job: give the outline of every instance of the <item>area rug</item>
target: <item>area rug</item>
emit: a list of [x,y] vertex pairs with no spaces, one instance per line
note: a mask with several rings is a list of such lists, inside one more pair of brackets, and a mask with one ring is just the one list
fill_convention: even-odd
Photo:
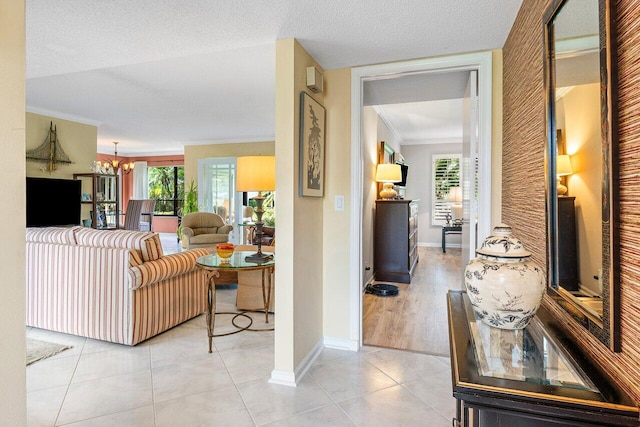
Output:
[[34,339],[27,337],[26,340],[26,364],[27,366],[37,361],[50,357],[72,347],[68,346]]

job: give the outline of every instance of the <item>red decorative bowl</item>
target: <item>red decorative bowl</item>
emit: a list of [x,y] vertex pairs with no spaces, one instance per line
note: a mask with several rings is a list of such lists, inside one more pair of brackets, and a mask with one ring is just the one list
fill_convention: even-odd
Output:
[[234,245],[231,243],[222,243],[216,245],[216,250],[218,257],[219,257],[224,260],[227,260],[233,255],[234,251]]

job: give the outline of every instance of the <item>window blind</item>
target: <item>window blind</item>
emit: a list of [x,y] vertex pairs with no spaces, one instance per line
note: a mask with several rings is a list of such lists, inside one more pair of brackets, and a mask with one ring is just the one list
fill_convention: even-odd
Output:
[[460,186],[460,166],[461,156],[456,154],[447,154],[443,155],[434,155],[432,168],[433,172],[432,207],[432,225],[442,225],[446,224],[447,215],[451,213],[451,205],[446,200],[450,188]]

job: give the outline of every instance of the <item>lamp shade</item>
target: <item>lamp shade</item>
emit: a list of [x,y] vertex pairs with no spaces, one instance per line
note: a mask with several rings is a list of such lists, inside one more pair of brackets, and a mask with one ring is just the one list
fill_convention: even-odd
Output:
[[275,190],[275,156],[246,156],[237,158],[237,174],[236,190],[242,192],[250,192],[271,191]]
[[402,181],[402,174],[400,165],[396,164],[378,164],[376,172],[376,181],[385,183],[388,182],[393,183]]
[[565,154],[563,155],[558,155],[557,157],[556,172],[557,176],[564,176],[569,175],[573,173],[570,156]]
[[446,197],[446,201],[449,202],[459,203],[462,202],[462,194],[461,187],[450,187],[449,191]]

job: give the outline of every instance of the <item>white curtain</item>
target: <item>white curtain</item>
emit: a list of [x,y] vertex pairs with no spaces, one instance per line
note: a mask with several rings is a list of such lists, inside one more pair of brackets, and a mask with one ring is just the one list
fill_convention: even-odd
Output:
[[136,161],[135,166],[133,170],[133,192],[132,199],[146,199],[149,197],[148,192],[148,184],[147,161]]

